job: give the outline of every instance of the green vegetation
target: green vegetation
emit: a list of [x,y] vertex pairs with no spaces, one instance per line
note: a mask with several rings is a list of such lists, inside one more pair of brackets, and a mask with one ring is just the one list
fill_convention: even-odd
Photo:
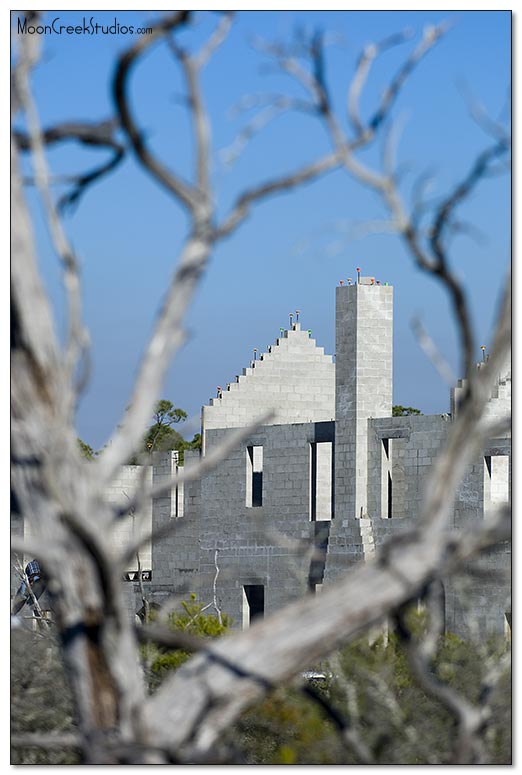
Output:
[[[450,762],[455,738],[455,721],[440,704],[421,689],[411,673],[400,639],[393,632],[386,641],[382,636],[370,645],[367,636],[349,645],[317,669],[325,675],[325,680],[311,682],[315,692],[350,724],[377,764],[442,764]],[[345,745],[334,724],[319,704],[297,688],[281,688],[244,714],[229,734],[247,764],[363,764],[351,745]],[[482,683],[490,660],[496,660],[507,647],[506,642],[493,640],[486,644],[474,645],[448,633],[442,638],[434,666],[436,676],[460,692],[472,703],[479,702]],[[483,733],[490,764],[508,764],[511,760],[511,729],[510,674],[506,671],[493,691],[490,700],[492,711],[491,721]],[[412,612],[413,632],[422,630],[422,616]]]
[[[202,638],[217,638],[230,628],[232,621],[228,614],[222,613],[220,617],[213,613],[206,613],[210,609],[197,600],[197,596],[193,592],[188,600],[181,603],[182,610],[173,612],[168,617],[168,627],[173,630],[181,630]],[[182,649],[170,650],[160,649],[152,644],[142,647],[142,657],[148,679],[149,687],[152,691],[158,686],[169,671],[176,669],[192,655]],[[150,615],[150,620],[154,622],[155,614],[154,609]]]
[[[316,667],[325,678],[308,680],[304,689],[298,685],[278,688],[244,713],[237,722],[222,735],[219,747],[229,750],[232,764],[360,764],[361,760],[351,745],[346,745],[331,718],[324,710],[325,703],[348,722],[377,764],[449,764],[456,735],[454,719],[437,701],[424,693],[411,673],[400,638],[391,632],[386,639],[382,634],[370,643],[368,633]],[[12,681],[12,733],[18,735],[28,732],[73,732],[75,728],[71,700],[58,650],[51,638],[15,630],[11,653]],[[441,637],[434,665],[435,675],[458,691],[472,703],[480,703],[484,679],[492,664],[496,663],[509,647],[505,640],[494,639],[478,644],[467,642],[451,633]],[[509,764],[511,760],[511,684],[509,671],[505,670],[488,697],[492,717],[481,733],[488,752],[486,764]],[[232,620],[226,614],[218,615],[192,595],[169,618],[169,626],[205,638],[219,637],[229,629]],[[154,691],[171,671],[179,668],[190,656],[186,651],[160,649],[152,644],[142,648],[142,662],[150,691]],[[12,764],[78,764],[78,753],[72,749],[46,751],[28,746],[15,746],[12,755]],[[415,637],[421,636],[425,626],[424,614],[412,607],[407,625]],[[322,700],[323,704],[310,696],[310,691]]]
[[153,422],[149,427],[144,437],[141,447],[128,463],[133,464],[138,464],[140,457],[144,452],[165,451],[177,450],[179,454],[179,461],[182,465],[184,458],[184,451],[188,449],[201,449],[201,435],[197,432],[191,441],[185,440],[180,433],[172,427],[186,420],[187,414],[184,410],[177,408],[168,400],[162,399],[156,403],[153,418]]
[[81,455],[85,458],[89,460],[93,460],[96,454],[91,446],[82,441],[80,438],[76,438],[80,449]]
[[401,405],[394,405],[392,408],[392,416],[402,416],[417,415],[421,415],[422,413],[421,411],[413,407],[405,407]]
[[[183,464],[185,450],[192,449],[201,449],[202,438],[200,433],[196,433],[191,441],[185,440],[179,432],[171,427],[185,421],[188,415],[184,410],[177,408],[168,400],[162,399],[156,403],[153,416],[153,422],[148,429],[137,453],[133,455],[129,461],[129,465],[136,465],[140,463],[140,457],[146,452],[178,450],[179,454],[179,462]],[[82,456],[89,460],[93,460],[100,452],[95,450],[81,439],[77,438]]]
[[171,427],[186,420],[187,414],[184,410],[177,408],[168,400],[163,399],[157,402],[154,412],[154,422],[149,428],[145,436],[144,443],[144,449],[152,451],[166,451],[178,448],[178,444],[183,441],[182,436]]
[[[392,632],[388,637],[379,636],[371,644],[367,635],[347,646],[316,669],[325,679],[313,679],[306,685],[358,730],[360,738],[378,764],[441,764],[450,762],[455,736],[455,721],[441,705],[421,689],[412,675],[399,637]],[[279,688],[246,712],[224,736],[223,743],[235,751],[236,763],[253,764],[361,764],[352,747],[346,745],[322,705],[297,686]],[[486,644],[471,644],[452,634],[446,634],[441,639],[433,668],[439,680],[446,682],[474,704],[479,702],[483,679],[491,662],[498,660],[508,647],[505,641],[493,639]],[[511,729],[510,676],[506,671],[491,695],[492,719],[484,734],[491,764],[510,763]],[[183,611],[170,616],[170,626],[205,637],[216,637],[225,632],[231,622],[225,615],[221,626],[215,614],[206,614],[193,594],[190,601],[183,603]],[[176,669],[190,656],[181,650],[161,653],[154,647],[149,647],[148,659],[151,689],[155,689],[172,669]],[[412,607],[407,618],[409,628],[415,637],[422,636],[425,626],[425,614]]]

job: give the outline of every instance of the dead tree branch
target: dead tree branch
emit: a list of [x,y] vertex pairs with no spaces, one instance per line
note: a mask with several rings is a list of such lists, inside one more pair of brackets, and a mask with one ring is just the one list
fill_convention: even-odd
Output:
[[[57,206],[59,212],[79,204],[81,198],[91,184],[106,176],[117,168],[125,157],[125,148],[116,138],[118,123],[113,119],[96,123],[88,122],[66,122],[41,131],[42,142],[47,146],[69,141],[74,141],[89,148],[105,148],[112,152],[111,158],[104,164],[96,167],[85,173],[66,177],[67,181],[74,184],[71,190],[61,196]],[[20,151],[30,151],[31,147],[29,135],[21,130],[14,130],[13,135]]]
[[482,738],[483,712],[464,698],[460,693],[438,679],[432,670],[432,659],[435,654],[439,638],[443,630],[443,614],[439,607],[444,604],[437,597],[437,590],[432,585],[428,591],[428,630],[426,636],[418,643],[409,630],[404,617],[404,609],[400,609],[397,615],[397,629],[406,652],[413,674],[423,689],[444,707],[456,720],[458,732],[452,763],[462,764],[479,763],[483,756],[483,742]]
[[164,626],[155,624],[147,624],[145,625],[136,627],[136,637],[142,643],[146,643],[153,642],[160,646],[173,649],[182,649],[189,652],[197,652],[205,649],[209,643],[203,639],[195,636],[182,630],[171,630]]
[[[215,226],[208,165],[210,157],[208,123],[203,107],[198,78],[200,59],[184,52],[176,45],[171,46],[181,64],[186,77],[196,142],[197,171],[195,184],[188,183],[171,171],[152,155],[130,111],[128,94],[130,73],[142,54],[149,46],[165,37],[178,27],[187,24],[190,18],[190,12],[177,12],[158,22],[151,35],[143,36],[119,60],[113,82],[113,96],[121,125],[140,163],[190,214],[192,226],[162,308],[153,334],[142,360],[128,410],[105,451],[96,462],[102,481],[108,483],[114,476],[117,468],[133,453],[156,399],[166,367],[184,339],[183,319],[198,282],[206,268],[211,250],[218,240],[231,234],[247,216],[252,205],[276,193],[289,190],[333,168],[337,161],[335,157],[329,157],[291,174],[282,176],[239,195],[235,206],[221,225]],[[216,50],[213,43],[209,50]],[[202,61],[208,58],[206,53]]]
[[[60,259],[64,270],[64,281],[68,302],[68,339],[64,356],[65,376],[73,384],[80,358],[87,358],[89,338],[82,320],[82,309],[80,287],[79,267],[77,259],[66,235],[49,188],[49,175],[45,156],[44,143],[37,109],[29,88],[29,78],[31,70],[37,62],[38,48],[22,44],[20,48],[20,58],[14,76],[14,82],[20,102],[24,109],[28,125],[28,139],[35,175],[36,182],[47,216],[47,221],[56,252]],[[74,399],[87,380],[88,370],[86,365],[84,376],[71,392],[71,399]],[[64,409],[71,422],[76,402],[65,403]]]
[[316,106],[316,114],[323,123],[340,162],[353,179],[376,192],[392,215],[397,228],[417,266],[441,282],[449,297],[457,323],[460,341],[463,372],[467,380],[466,391],[470,394],[474,388],[476,348],[468,302],[464,289],[449,265],[445,238],[452,228],[454,211],[491,171],[495,162],[509,151],[510,143],[506,132],[496,131],[494,145],[482,152],[472,164],[469,171],[449,195],[434,210],[426,238],[418,227],[418,202],[410,215],[397,186],[396,173],[389,167],[391,154],[385,154],[384,170],[378,172],[362,162],[356,153],[374,141],[380,129],[389,118],[393,107],[406,81],[422,60],[447,32],[450,25],[443,23],[425,29],[421,40],[391,80],[372,116],[364,123],[359,110],[359,101],[368,76],[371,62],[387,48],[406,39],[406,34],[394,36],[383,43],[368,46],[360,57],[355,76],[348,89],[348,112],[356,137],[349,138],[343,131],[334,111],[325,77],[323,41],[319,35],[313,36],[304,50],[306,65],[302,65],[293,54],[279,47],[268,48],[268,53],[273,56],[280,68],[294,77],[307,91]]

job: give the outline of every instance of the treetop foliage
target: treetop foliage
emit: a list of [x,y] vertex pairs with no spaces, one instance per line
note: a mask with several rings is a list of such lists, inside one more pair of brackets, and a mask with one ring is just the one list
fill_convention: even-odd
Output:
[[[140,455],[146,452],[178,450],[179,454],[179,463],[183,464],[183,454],[186,449],[201,449],[201,433],[196,433],[191,441],[187,441],[173,426],[183,422],[187,419],[188,415],[183,409],[176,407],[170,400],[162,399],[155,404],[153,416],[153,422],[149,427],[144,437],[143,442],[136,454],[129,460],[129,465],[136,465],[140,463]],[[82,456],[88,460],[92,460],[100,453],[78,437],[78,442]]]
[[392,416],[394,417],[399,416],[420,415],[423,413],[416,408],[412,407],[405,407],[401,405],[394,405],[392,408]]

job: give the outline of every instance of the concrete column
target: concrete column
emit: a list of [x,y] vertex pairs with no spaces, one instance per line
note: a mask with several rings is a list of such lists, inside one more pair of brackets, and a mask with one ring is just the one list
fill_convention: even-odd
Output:
[[391,417],[392,403],[392,366],[393,288],[389,286],[372,285],[367,278],[361,278],[361,284],[336,288],[336,456],[335,460],[336,482],[336,517],[359,517],[367,514],[368,458],[368,418]]

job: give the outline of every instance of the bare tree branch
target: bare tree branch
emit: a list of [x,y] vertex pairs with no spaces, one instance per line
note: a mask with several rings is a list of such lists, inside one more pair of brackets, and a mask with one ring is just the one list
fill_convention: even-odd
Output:
[[419,63],[449,29],[451,25],[447,21],[438,25],[427,26],[424,31],[422,39],[410,56],[401,67],[384,92],[380,105],[368,123],[368,126],[371,131],[375,132],[384,121],[389,114],[405,82]]
[[360,116],[359,103],[361,94],[368,78],[372,64],[379,55],[386,50],[394,46],[399,45],[411,37],[411,33],[408,29],[401,33],[390,36],[383,41],[377,44],[369,44],[363,51],[359,58],[357,65],[355,74],[348,90],[348,115],[357,136],[361,136],[365,134],[365,126]]
[[191,634],[179,629],[174,630],[158,624],[153,623],[136,627],[136,636],[141,643],[153,642],[164,647],[174,649],[182,649],[189,652],[197,652],[203,650],[207,647],[208,642]]
[[[316,109],[313,104],[304,100],[299,100],[282,95],[264,95],[263,101],[267,103],[241,131],[230,146],[224,149],[220,153],[222,159],[225,164],[230,165],[235,162],[246,147],[249,141],[273,120],[287,111],[299,111],[313,115]],[[251,100],[245,103],[251,107]]]
[[455,376],[449,365],[436,346],[432,339],[427,332],[419,318],[415,317],[411,322],[412,330],[418,341],[419,345],[433,364],[442,378],[448,386],[453,387],[456,383]]
[[356,693],[353,687],[347,680],[344,673],[337,653],[329,657],[328,663],[331,668],[336,681],[345,694],[350,718],[350,724],[346,723],[341,732],[342,739],[345,745],[354,751],[360,763],[367,764],[375,764],[375,760],[367,745],[363,741],[358,727],[359,719],[359,712]]
[[404,609],[400,610],[397,615],[398,631],[405,648],[409,663],[415,677],[423,689],[443,705],[456,720],[458,727],[458,735],[455,746],[454,763],[463,764],[480,763],[483,757],[483,742],[481,734],[484,720],[482,711],[466,700],[460,693],[438,679],[432,670],[431,663],[437,648],[439,638],[443,631],[443,603],[438,590],[433,585],[428,591],[428,632],[423,640],[417,643],[410,632],[404,618]]
[[82,740],[80,734],[68,733],[47,733],[36,733],[16,734],[11,736],[10,741],[11,746],[16,748],[29,747],[33,747],[45,750],[61,749],[66,748],[82,748]]
[[270,181],[252,188],[241,195],[236,201],[229,214],[215,230],[216,240],[230,235],[249,214],[252,205],[274,194],[286,192],[295,188],[302,184],[307,183],[336,168],[339,164],[339,157],[334,153],[326,156],[292,173],[277,177]]
[[234,12],[227,11],[222,16],[214,32],[201,49],[194,57],[194,61],[196,68],[200,69],[206,65],[215,52],[223,43],[226,39],[230,31],[234,17]]
[[198,203],[197,195],[193,188],[179,177],[167,169],[158,159],[154,157],[144,140],[143,133],[139,131],[130,109],[128,92],[130,73],[139,58],[146,50],[173,30],[189,23],[191,11],[178,11],[162,19],[154,26],[151,34],[139,37],[134,45],[121,56],[118,62],[113,82],[113,96],[121,125],[127,136],[136,155],[141,163],[154,178],[191,211]]
[[[46,145],[51,145],[69,140],[74,140],[88,147],[98,147],[110,149],[113,153],[109,161],[81,175],[67,176],[66,182],[74,182],[73,188],[61,197],[58,203],[58,210],[63,210],[77,204],[91,183],[95,182],[116,169],[125,157],[125,147],[114,138],[118,125],[115,119],[97,123],[87,122],[69,122],[61,124],[42,130],[41,136],[42,142]],[[20,150],[27,151],[31,149],[29,135],[19,130],[14,130],[13,134]]]
[[205,119],[196,78],[197,72],[189,57],[180,53],[179,47],[174,48],[185,69],[189,84],[189,94],[196,132],[198,167],[198,186],[190,186],[169,172],[150,154],[131,116],[128,101],[128,79],[131,68],[149,45],[188,20],[188,14],[174,14],[159,22],[153,29],[153,34],[139,39],[119,60],[114,81],[113,95],[122,125],[143,167],[166,187],[171,194],[190,211],[192,231],[188,237],[152,336],[142,360],[129,406],[121,424],[96,464],[101,480],[106,484],[113,479],[118,467],[128,459],[136,447],[157,396],[167,364],[182,343],[184,337],[182,322],[196,286],[206,267],[211,249],[218,240],[228,235],[244,220],[252,204],[280,191],[286,191],[312,179],[334,167],[337,159],[329,157],[306,167],[294,174],[285,176],[241,194],[230,215],[220,227],[211,226],[212,211],[208,169],[208,138]]
[[[36,181],[47,215],[47,220],[56,252],[62,263],[64,270],[64,281],[68,302],[68,338],[64,360],[66,378],[73,382],[80,357],[87,357],[89,338],[82,320],[82,310],[78,262],[65,233],[49,189],[48,172],[41,129],[37,109],[30,92],[29,83],[30,72],[37,60],[37,50],[32,51],[33,46],[28,48],[25,37],[20,44],[20,58],[14,75],[18,98],[27,118],[29,133],[29,144],[31,148]],[[64,412],[71,419],[76,405],[64,395]],[[87,368],[83,379],[71,394],[73,400],[77,393],[84,386],[88,372]]]
[[[435,211],[427,243],[417,229],[416,221],[418,210],[410,217],[400,195],[393,173],[389,168],[390,154],[385,155],[386,164],[383,173],[377,173],[357,158],[355,152],[368,145],[388,117],[406,81],[419,63],[448,30],[450,25],[445,22],[440,25],[426,28],[422,39],[389,83],[376,110],[367,123],[363,124],[358,108],[359,97],[367,77],[370,63],[383,47],[378,45],[368,46],[360,59],[356,74],[348,91],[348,111],[357,133],[355,139],[349,140],[344,134],[334,114],[325,83],[322,61],[323,53],[321,39],[316,36],[308,47],[309,69],[305,70],[295,58],[284,53],[280,47],[269,49],[283,70],[293,75],[307,90],[318,106],[317,113],[324,123],[341,163],[354,179],[375,191],[382,199],[392,214],[398,229],[418,266],[438,279],[447,291],[458,323],[464,370],[467,380],[467,391],[473,391],[475,345],[466,294],[448,264],[443,238],[452,219],[454,210],[489,172],[494,161],[509,150],[509,141],[505,134],[498,136],[494,146],[480,154],[469,172]],[[389,42],[402,42],[404,36],[394,37]]]
[[217,582],[220,571],[218,563],[218,556],[219,550],[215,549],[214,560],[215,568],[216,572],[213,581],[213,606],[216,612],[218,620],[220,627],[222,624],[222,613],[217,601]]

